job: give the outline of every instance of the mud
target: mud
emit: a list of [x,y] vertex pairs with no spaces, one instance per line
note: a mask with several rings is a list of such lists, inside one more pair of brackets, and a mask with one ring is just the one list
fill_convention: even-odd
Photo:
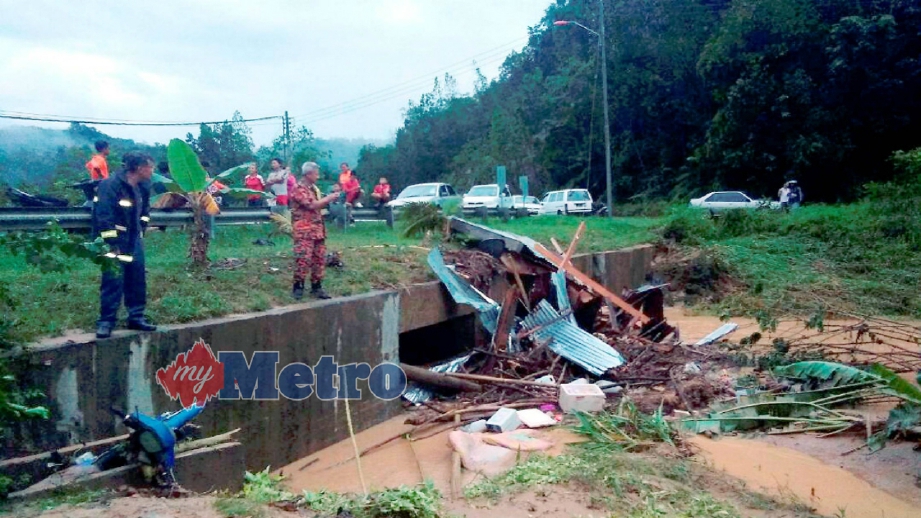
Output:
[[[411,442],[404,438],[393,441],[361,457],[361,466],[364,477],[370,491],[407,485],[415,485],[429,478],[443,494],[451,496],[452,449],[448,441],[448,429],[430,437]],[[361,493],[362,489],[351,440],[346,440],[279,469],[276,473],[286,476],[285,485],[293,492],[326,490],[349,493]],[[395,436],[408,433],[412,427],[403,423],[407,416],[399,416],[355,435],[359,451]],[[559,428],[547,431],[548,438],[555,443],[554,447],[544,454],[557,455],[563,452],[566,444],[579,442],[583,439],[566,430]],[[463,485],[468,484],[477,478],[476,474],[463,470]],[[527,453],[522,451],[521,460],[526,459]]]
[[827,464],[836,466],[846,470],[874,486],[912,504],[921,510],[921,488],[918,484],[918,477],[921,473],[921,455],[914,451],[915,443],[907,442],[890,442],[881,450],[870,454],[866,448],[853,451],[866,444],[863,437],[835,437],[821,438],[811,435],[799,434],[797,435],[778,435],[759,437],[758,441],[795,450],[819,459]]
[[782,498],[793,496],[801,502],[814,508],[819,514],[827,516],[840,516],[843,509],[846,516],[866,518],[914,518],[919,515],[918,508],[911,502],[901,499],[873,486],[845,469],[825,463],[809,455],[790,449],[762,442],[730,437],[713,440],[698,436],[691,439],[691,444],[700,451],[700,461],[746,482],[752,489]]

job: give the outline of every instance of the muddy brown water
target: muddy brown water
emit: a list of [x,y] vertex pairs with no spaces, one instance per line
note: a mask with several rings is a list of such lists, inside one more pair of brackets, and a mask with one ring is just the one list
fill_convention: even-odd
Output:
[[[830,464],[801,451],[760,441],[728,437],[716,441],[696,436],[691,442],[700,450],[699,460],[744,481],[753,489],[782,496],[795,495],[800,501],[816,508],[821,514],[832,516],[844,509],[847,517],[921,517],[921,509],[913,498],[902,499],[883,490],[887,474],[883,468],[873,473],[874,483],[859,477],[846,469]],[[361,456],[362,471],[369,490],[417,484],[430,478],[444,494],[450,497],[451,451],[446,432],[409,443],[404,437]],[[281,468],[275,474],[285,474],[285,485],[294,492],[327,490],[341,492],[360,493],[362,489],[351,440],[346,440]],[[666,316],[670,322],[679,326],[684,343],[693,343],[723,324],[717,317],[688,315],[681,308],[666,308]],[[359,450],[411,431],[412,426],[404,424],[405,416],[399,416],[355,435]],[[776,333],[764,333],[764,341],[769,344],[774,337],[795,337],[807,332],[801,322],[780,322]],[[580,439],[563,430],[554,430],[553,436],[557,444],[550,454],[562,452],[567,443],[576,442]],[[757,323],[750,319],[732,319],[740,328],[730,337],[736,339],[759,330]],[[473,482],[477,476],[463,470],[463,485]],[[894,492],[912,491],[908,483],[902,483]],[[859,471],[861,463],[853,462],[847,468]]]
[[869,518],[916,518],[921,515],[921,508],[881,490],[846,470],[823,462],[815,457],[790,449],[762,442],[730,437],[713,440],[698,436],[691,439],[691,443],[700,449],[702,459],[712,467],[744,481],[753,489],[783,498],[793,494],[800,501],[815,508],[821,515]]

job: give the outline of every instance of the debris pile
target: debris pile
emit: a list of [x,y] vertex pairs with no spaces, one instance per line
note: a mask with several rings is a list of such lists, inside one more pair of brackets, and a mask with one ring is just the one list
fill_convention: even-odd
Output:
[[[640,413],[681,417],[684,430],[706,433],[757,430],[779,433],[810,432],[834,434],[863,427],[878,444],[894,434],[891,424],[872,422],[864,415],[843,406],[878,401],[899,404],[898,411],[912,415],[903,405],[921,405],[921,389],[899,381],[897,374],[921,370],[921,328],[884,319],[851,317],[856,320],[846,324],[809,323],[807,327],[819,330],[796,337],[773,340],[784,362],[742,371],[739,349],[755,350],[760,333],[744,338],[739,346],[720,341],[739,327],[729,322],[695,343],[683,343],[678,330],[666,321],[663,310],[668,284],[651,284],[616,295],[573,265],[573,251],[586,226],[582,223],[566,250],[553,240],[554,252],[528,238],[484,227],[458,218],[450,218],[450,227],[476,245],[467,249],[444,252],[434,248],[427,257],[430,266],[457,303],[475,308],[478,320],[489,336],[488,343],[436,366],[403,366],[411,383],[404,396],[418,410],[406,421],[417,426],[416,433],[424,434],[431,428],[458,428],[467,433],[508,433],[518,428],[561,420],[563,414],[615,408],[627,401]],[[810,361],[793,363],[803,359],[835,360],[840,363]],[[921,406],[916,413],[921,422]]]
[[496,412],[512,409],[537,409],[550,404],[549,418],[556,412],[595,411],[629,393],[641,411],[652,412],[661,407],[667,413],[679,408],[689,412],[706,407],[714,398],[734,395],[730,381],[709,374],[729,358],[721,352],[682,343],[677,329],[669,325],[664,316],[664,284],[648,285],[635,290],[624,289],[619,297],[573,265],[573,253],[586,225],[582,223],[565,251],[555,240],[556,254],[529,238],[492,229],[457,218],[450,219],[451,230],[464,234],[476,247],[450,251],[431,250],[427,262],[457,303],[475,308],[479,322],[489,335],[489,343],[441,364],[422,367],[403,364],[411,385],[403,397],[418,408],[407,422],[425,427],[454,420],[458,426],[492,418]]

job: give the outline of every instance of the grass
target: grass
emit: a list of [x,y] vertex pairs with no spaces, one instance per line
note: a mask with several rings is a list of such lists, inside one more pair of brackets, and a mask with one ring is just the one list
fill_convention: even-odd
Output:
[[[676,449],[660,447],[644,453],[628,453],[621,444],[599,437],[605,435],[595,426],[586,427],[583,420],[580,430],[592,439],[587,443],[571,447],[567,452],[555,457],[533,455],[507,472],[491,479],[485,479],[465,488],[467,499],[496,501],[505,495],[553,485],[567,485],[588,492],[593,502],[616,516],[639,518],[667,516],[684,517],[746,517],[752,509],[772,511],[784,516],[812,516],[807,508],[795,502],[782,502],[767,496],[746,490],[740,483],[724,478],[679,454]],[[596,425],[622,422],[625,416],[621,414],[603,414],[593,418]],[[650,424],[657,421],[655,416],[647,416],[640,420]],[[627,436],[631,436],[630,428],[622,428]],[[638,442],[643,434],[629,438]],[[646,439],[659,434],[647,432]]]
[[[271,235],[274,226],[268,224],[248,226],[219,226],[208,255],[215,264],[206,272],[190,271],[187,256],[188,236],[177,229],[149,233],[145,243],[148,277],[148,316],[157,324],[182,323],[231,314],[264,310],[292,303],[291,291],[292,244],[289,236]],[[63,273],[43,273],[7,250],[0,250],[0,280],[10,283],[10,295],[17,305],[8,312],[13,339],[25,342],[62,335],[71,330],[93,330],[98,316],[99,269],[92,264],[75,262],[71,270]],[[379,289],[390,289],[435,279],[425,261],[427,250],[436,242],[432,239],[409,239],[379,223],[362,222],[344,231],[330,227],[327,248],[340,253],[345,268],[328,268],[323,287],[333,296],[347,296]],[[588,220],[588,231],[579,246],[578,252],[601,251],[651,240],[653,220],[630,218],[614,221],[594,217]],[[551,236],[567,244],[582,219],[566,217],[541,217],[502,223],[497,219],[489,221],[488,225],[531,236],[549,246]],[[245,261],[240,267],[222,270],[220,262],[231,258]],[[257,246],[252,243],[258,239],[270,239],[275,246]]]
[[26,513],[33,514],[54,509],[65,505],[74,506],[91,503],[98,504],[113,496],[111,491],[103,490],[71,489],[67,490],[62,489],[46,497],[29,502],[20,502],[0,501],[0,515],[21,515]]
[[840,206],[815,205],[802,207],[791,213],[740,211],[726,214],[714,220],[707,218],[704,213],[684,209],[674,211],[661,231],[662,236],[683,245],[702,248],[731,268],[734,275],[744,283],[745,288],[730,294],[707,310],[752,316],[765,311],[777,314],[807,314],[833,309],[892,316],[921,317],[921,285],[918,274],[921,269],[921,258],[917,244],[911,236],[917,223],[896,221],[874,204],[860,203]]
[[388,517],[411,518],[438,518],[441,514],[441,494],[430,481],[411,487],[402,486],[375,492],[368,495],[346,495],[330,492],[305,492],[299,496],[285,490],[282,485],[283,477],[271,475],[267,469],[255,474],[247,472],[243,491],[236,495],[223,497],[216,500],[214,506],[220,513],[229,518],[244,517],[259,518],[266,515],[265,506],[272,503],[285,502],[302,509],[308,509],[318,513],[322,516],[337,516],[340,510],[348,511],[357,518],[381,518]]

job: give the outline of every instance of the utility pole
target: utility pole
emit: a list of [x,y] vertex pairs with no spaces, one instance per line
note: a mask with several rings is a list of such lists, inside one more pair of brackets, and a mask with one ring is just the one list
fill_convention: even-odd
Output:
[[285,162],[290,166],[289,159],[290,161],[290,146],[291,142],[290,135],[290,121],[287,109],[284,115],[284,123],[285,145]]
[[605,143],[606,179],[608,216],[613,218],[613,188],[611,158],[610,127],[609,118],[608,85],[606,75],[607,63],[606,56],[605,27],[604,8],[603,10],[604,0],[599,0],[600,24],[600,35],[599,40],[601,48],[601,63],[603,91]]

